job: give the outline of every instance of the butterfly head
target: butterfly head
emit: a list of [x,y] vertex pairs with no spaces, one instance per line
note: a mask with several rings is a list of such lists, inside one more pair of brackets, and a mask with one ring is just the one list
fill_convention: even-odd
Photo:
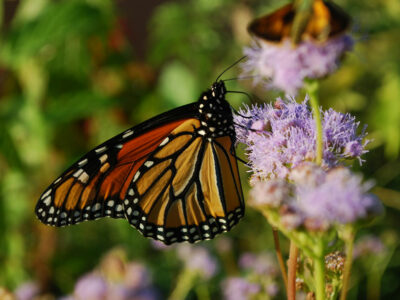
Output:
[[224,98],[227,91],[224,83],[221,79],[220,81],[215,82],[211,87],[211,92],[214,97],[223,98]]
[[198,108],[199,118],[202,126],[198,133],[204,133],[205,136],[209,138],[214,138],[219,136],[234,135],[233,125],[233,117],[231,108],[228,102],[226,101],[225,96],[227,92],[225,85],[223,81],[218,81],[213,84],[210,90],[208,90],[202,94],[198,102]]

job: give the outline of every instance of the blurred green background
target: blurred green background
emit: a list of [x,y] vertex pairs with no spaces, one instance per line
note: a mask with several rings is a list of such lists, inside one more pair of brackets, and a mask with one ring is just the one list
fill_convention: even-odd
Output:
[[[107,251],[116,247],[124,248],[129,259],[144,262],[154,274],[154,280],[162,295],[168,295],[180,270],[180,262],[170,255],[156,250],[124,220],[105,219],[66,228],[49,228],[39,223],[34,214],[34,207],[41,192],[71,163],[93,147],[116,134],[159,113],[196,100],[199,94],[210,86],[220,72],[242,56],[242,48],[251,42],[245,28],[250,20],[283,5],[287,1],[257,0],[118,1],[104,0],[35,0],[13,1],[2,0],[0,5],[0,286],[12,291],[25,281],[36,280],[49,294],[58,296],[70,293],[78,277],[96,267]],[[387,207],[385,216],[359,234],[373,234],[380,237],[389,250],[383,261],[388,265],[382,276],[383,267],[356,261],[353,276],[355,286],[350,293],[350,299],[365,299],[370,271],[381,280],[381,299],[396,298],[400,293],[400,250],[396,249],[400,232],[400,53],[399,49],[400,25],[400,2],[396,0],[344,1],[335,1],[353,16],[353,31],[357,41],[354,51],[347,55],[341,68],[332,76],[322,81],[321,106],[354,113],[361,122],[368,125],[369,138],[373,140],[365,157],[366,161],[360,168],[356,162],[355,169],[378,183],[375,191]],[[260,214],[248,208],[245,219],[234,229],[225,235],[232,239],[233,262],[244,251],[256,252],[273,248],[271,230]],[[257,88],[248,80],[227,82],[228,89],[245,91],[271,102],[278,94]],[[242,95],[229,95],[228,100],[236,108],[250,100]],[[220,256],[219,280],[229,274],[229,267]],[[220,296],[218,281],[208,283],[212,298]],[[222,78],[239,77],[240,67],[235,67]],[[202,243],[218,257],[214,241]],[[241,167],[243,182],[246,190],[246,169]]]

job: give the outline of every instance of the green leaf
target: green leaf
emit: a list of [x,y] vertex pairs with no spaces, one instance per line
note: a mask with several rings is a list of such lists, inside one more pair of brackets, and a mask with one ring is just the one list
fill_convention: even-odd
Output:
[[86,38],[91,35],[104,31],[110,25],[110,18],[105,12],[87,2],[75,0],[68,0],[70,1],[54,2],[49,3],[37,17],[33,19],[29,19],[25,22],[15,24],[5,37],[0,51],[0,57],[3,62],[9,65],[17,66],[25,61],[25,59],[34,56],[38,56],[45,60],[49,58],[49,51],[53,52],[55,48],[67,46],[67,42],[73,37],[79,37]]
[[377,90],[377,98],[379,102],[375,114],[375,124],[385,141],[385,153],[389,158],[394,159],[398,157],[400,148],[400,100],[400,74],[392,71],[387,73],[383,81],[383,85]]
[[51,100],[46,108],[45,113],[47,120],[53,124],[59,124],[79,119],[90,116],[95,112],[103,109],[112,105],[113,103],[111,99],[101,94],[88,90],[85,90],[77,92],[65,94],[58,98]]
[[162,96],[174,106],[178,106],[192,102],[196,102],[199,95],[200,90],[197,84],[197,80],[189,68],[188,68],[183,64],[177,61],[175,61],[165,66],[159,80],[159,89]]

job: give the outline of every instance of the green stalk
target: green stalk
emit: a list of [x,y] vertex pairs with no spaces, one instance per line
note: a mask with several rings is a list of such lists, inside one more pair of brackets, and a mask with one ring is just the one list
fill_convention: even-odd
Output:
[[347,293],[349,285],[351,270],[353,257],[354,239],[355,235],[354,230],[350,229],[348,233],[345,238],[346,250],[346,259],[343,276],[343,285],[340,300],[346,300]]
[[211,300],[210,295],[206,284],[199,284],[195,289],[196,295],[198,300]]
[[274,226],[273,229],[273,233],[275,248],[276,253],[279,264],[279,265],[282,275],[283,280],[285,287],[286,292],[288,289],[288,276],[287,274],[285,265],[281,250],[279,239],[278,231]]
[[168,299],[171,300],[181,299],[185,299],[185,298],[193,286],[195,281],[197,277],[197,273],[190,270],[185,269],[179,276],[175,287]]
[[[310,104],[312,108],[313,112],[313,116],[315,121],[316,131],[316,150],[315,163],[321,166],[323,158],[323,130],[318,98],[318,91],[319,85],[317,81],[309,81],[305,83],[305,88],[310,98]],[[325,273],[324,248],[321,242],[317,257],[314,257],[314,279],[316,299],[319,300],[325,300]]]
[[322,257],[314,258],[314,276],[315,292],[316,300],[325,300],[325,265],[324,256],[320,256]]
[[315,161],[318,165],[322,165],[323,153],[323,133],[321,117],[319,106],[318,95],[318,88],[319,86],[317,81],[310,81],[306,83],[306,90],[310,98],[310,104],[312,108],[316,127],[316,156]]
[[0,37],[2,32],[2,27],[4,19],[4,5],[6,4],[2,3],[5,1],[1,0],[0,1]]

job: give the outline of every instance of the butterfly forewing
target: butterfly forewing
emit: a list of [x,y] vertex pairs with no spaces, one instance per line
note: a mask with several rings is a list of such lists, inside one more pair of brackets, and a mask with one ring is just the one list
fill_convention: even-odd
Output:
[[149,127],[146,131],[146,123],[130,129],[120,134],[92,150],[79,160],[50,185],[48,189],[43,193],[36,207],[36,214],[43,223],[55,226],[62,226],[75,224],[82,221],[96,219],[107,216],[114,218],[124,218],[123,205],[122,201],[125,197],[129,183],[139,168],[148,157],[174,128],[184,121],[185,116],[183,112],[183,118],[164,123],[167,119],[159,119],[159,125],[151,119],[148,123],[153,123],[153,128]]

